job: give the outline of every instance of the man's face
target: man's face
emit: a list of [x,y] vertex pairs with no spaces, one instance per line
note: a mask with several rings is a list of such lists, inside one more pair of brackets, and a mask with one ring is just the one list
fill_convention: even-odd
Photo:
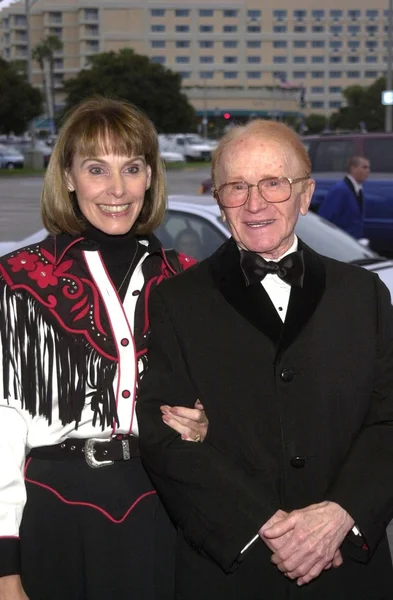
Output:
[[[232,208],[221,207],[223,217],[227,221],[233,237],[241,248],[255,252],[266,258],[278,258],[289,249],[294,240],[294,230],[299,214],[306,215],[314,188],[314,183],[311,179],[292,184],[292,193],[289,199],[280,203],[269,203],[261,195],[256,187],[250,188],[248,200],[244,205]],[[223,151],[216,169],[216,187],[229,182],[244,181],[250,184],[256,184],[262,179],[272,177],[298,178],[304,176],[304,168],[291,147],[275,141],[267,141],[256,135],[246,135],[231,142]]]
[[357,166],[352,166],[350,173],[355,180],[360,184],[366,180],[370,172],[370,162],[366,159],[360,158]]

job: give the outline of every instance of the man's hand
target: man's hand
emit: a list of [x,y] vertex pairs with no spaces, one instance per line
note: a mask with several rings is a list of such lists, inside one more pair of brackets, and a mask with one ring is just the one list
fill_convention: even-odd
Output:
[[342,558],[339,549],[346,535],[354,525],[354,521],[346,511],[336,503],[330,502],[322,502],[290,513],[287,517],[267,528],[263,528],[263,537],[268,545],[274,546],[284,536],[289,535],[285,542],[276,549],[271,559],[274,564],[291,579],[297,579],[298,586],[307,583],[318,576],[323,570],[331,567],[339,567],[342,563]]
[[200,442],[204,440],[207,434],[208,426],[208,420],[202,404],[198,399],[195,403],[193,409],[179,406],[172,407],[165,405],[161,406],[162,420],[169,426],[176,431],[181,434],[182,439],[187,441]]
[[20,577],[19,575],[10,575],[8,576],[0,577],[0,600],[29,600],[23,589]]
[[261,527],[258,533],[261,538],[273,553],[277,551],[284,543],[290,539],[291,535],[291,531],[287,532],[280,537],[270,539],[264,538],[264,532],[265,530],[282,521],[290,514],[280,509]]

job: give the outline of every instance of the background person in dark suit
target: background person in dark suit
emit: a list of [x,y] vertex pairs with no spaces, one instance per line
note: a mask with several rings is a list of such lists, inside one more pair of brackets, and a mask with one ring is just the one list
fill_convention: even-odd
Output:
[[[150,296],[151,338],[149,370],[143,378],[137,407],[142,459],[177,528],[177,599],[182,600],[303,600],[391,600],[393,593],[393,572],[385,529],[393,514],[393,311],[387,289],[374,273],[318,255],[293,234],[297,218],[307,212],[314,188],[308,156],[297,135],[283,124],[257,120],[231,131],[223,138],[213,157],[213,191],[233,236],[208,259],[160,287]],[[209,431],[203,443],[187,444],[164,423],[179,400],[190,406],[200,397],[209,418]]]
[[367,178],[370,172],[370,162],[367,158],[359,156],[354,156],[349,160],[348,167],[348,172],[344,179],[330,188],[325,197],[320,207],[319,212],[321,216],[337,225],[355,238],[363,238],[364,210],[364,201],[362,185]]

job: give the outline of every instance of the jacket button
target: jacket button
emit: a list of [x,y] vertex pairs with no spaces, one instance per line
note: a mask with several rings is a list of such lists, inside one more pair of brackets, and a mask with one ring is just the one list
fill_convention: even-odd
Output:
[[291,369],[285,368],[284,368],[281,373],[280,376],[281,380],[288,383],[292,381],[294,376],[294,374]]
[[306,462],[304,457],[296,456],[291,459],[290,463],[293,468],[299,469],[304,467]]

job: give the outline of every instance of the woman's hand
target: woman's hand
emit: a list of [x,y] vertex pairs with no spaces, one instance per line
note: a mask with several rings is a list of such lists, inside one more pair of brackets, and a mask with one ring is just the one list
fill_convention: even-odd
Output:
[[202,404],[198,399],[195,403],[193,408],[180,407],[180,406],[171,407],[166,405],[160,407],[162,414],[162,420],[169,426],[180,434],[183,440],[194,442],[202,442],[206,437],[208,429],[208,420]]

